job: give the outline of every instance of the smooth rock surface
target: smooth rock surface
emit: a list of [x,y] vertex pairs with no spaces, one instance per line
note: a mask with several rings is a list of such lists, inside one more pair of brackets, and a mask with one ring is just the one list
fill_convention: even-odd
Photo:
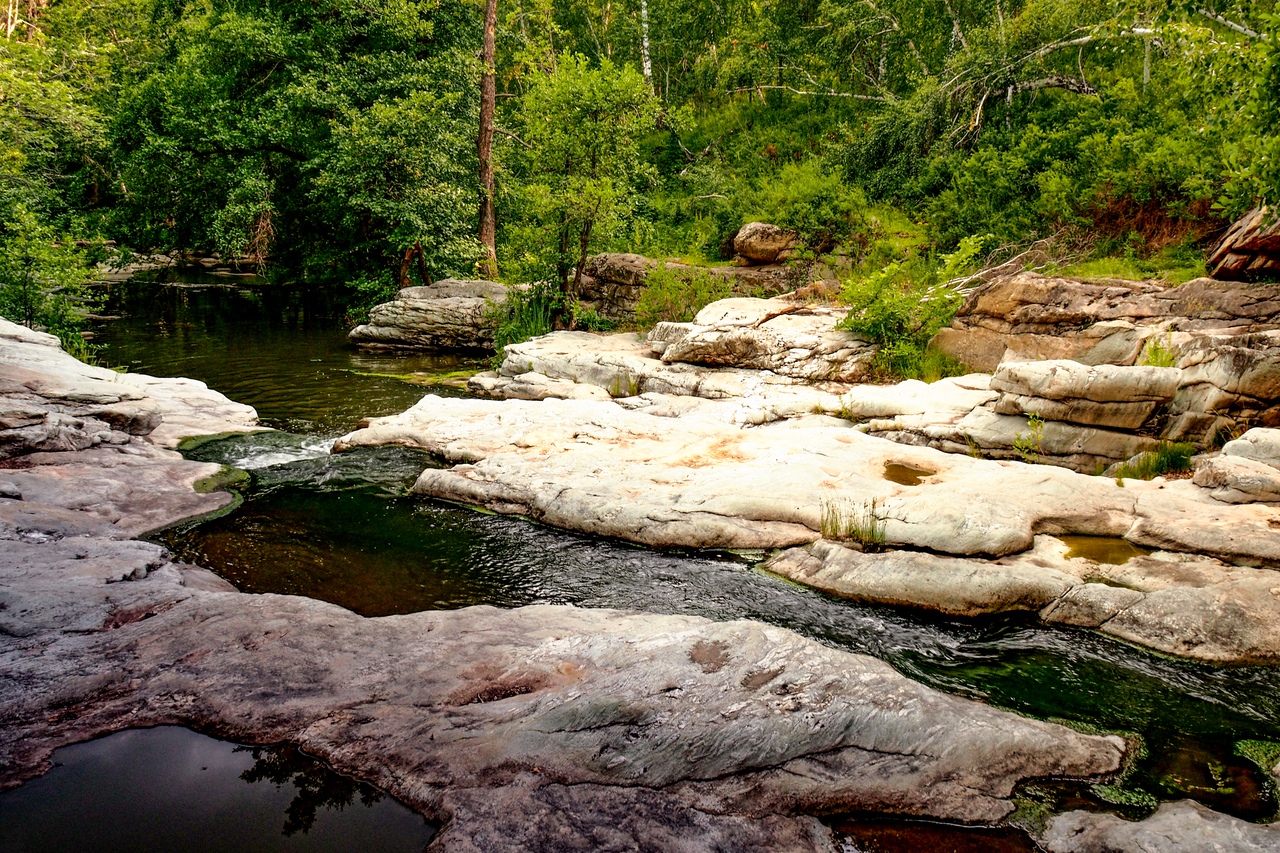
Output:
[[1153,815],[1141,821],[1126,821],[1112,814],[1077,811],[1055,817],[1040,837],[1041,844],[1051,853],[1277,853],[1280,849],[1280,826],[1255,824],[1212,811],[1193,801],[1186,800],[1162,804]]
[[1224,455],[1203,460],[1197,466],[1192,480],[1196,485],[1210,490],[1213,498],[1227,503],[1268,502],[1280,502],[1280,469],[1247,457]]
[[1257,461],[1280,470],[1280,429],[1254,428],[1246,432],[1237,439],[1227,442],[1223,447],[1222,452],[1224,456],[1240,457]]
[[432,285],[403,288],[391,302],[380,304],[371,309],[368,323],[354,327],[348,338],[357,344],[416,347],[437,350],[493,350],[494,307],[506,301],[508,287],[488,280],[464,281],[446,279]]

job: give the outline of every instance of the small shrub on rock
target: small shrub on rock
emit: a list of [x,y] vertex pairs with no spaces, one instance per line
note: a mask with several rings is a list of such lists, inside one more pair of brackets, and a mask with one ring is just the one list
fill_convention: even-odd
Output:
[[691,273],[673,270],[660,265],[649,272],[646,286],[635,308],[635,322],[639,328],[648,329],[660,322],[691,322],[702,308],[714,302],[732,295],[733,282],[727,277],[700,271]]

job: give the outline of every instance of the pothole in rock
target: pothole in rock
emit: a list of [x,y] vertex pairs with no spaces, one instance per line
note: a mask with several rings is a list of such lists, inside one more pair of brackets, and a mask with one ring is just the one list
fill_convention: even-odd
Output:
[[1136,557],[1149,555],[1152,551],[1140,547],[1120,537],[1112,537],[1081,535],[1066,535],[1055,537],[1068,546],[1067,559],[1082,558],[1100,564],[1121,565]]
[[907,486],[913,486],[920,485],[924,478],[931,476],[938,472],[898,462],[886,462],[884,469],[884,479],[897,484]]

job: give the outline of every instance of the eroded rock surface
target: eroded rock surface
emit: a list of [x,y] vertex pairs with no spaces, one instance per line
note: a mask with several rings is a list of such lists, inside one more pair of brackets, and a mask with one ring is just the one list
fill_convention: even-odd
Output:
[[169,563],[156,545],[122,540],[118,531],[83,514],[0,499],[0,785],[11,785],[44,768],[54,748],[125,727],[177,723],[245,742],[293,742],[348,772],[372,781],[432,816],[450,822],[437,845],[445,850],[668,850],[676,834],[692,851],[719,839],[740,849],[823,849],[823,831],[806,814],[864,808],[974,822],[993,822],[1010,812],[1013,785],[1026,777],[1103,775],[1119,767],[1121,740],[1089,736],[938,693],[908,680],[877,660],[833,650],[784,630],[752,623],[542,606],[503,611],[487,607],[368,619],[328,604],[300,597],[239,595],[203,570]]
[[349,340],[364,345],[401,346],[440,350],[493,350],[494,307],[506,301],[508,289],[505,285],[483,280],[469,281],[446,279],[432,285],[403,288],[391,302],[379,304],[370,310],[369,323],[357,326],[349,333]]
[[1182,374],[1177,368],[1101,365],[1091,366],[1068,360],[1049,360],[1033,362],[1006,362],[997,366],[991,380],[991,389],[1002,393],[994,408],[997,413],[1037,415],[1043,419],[1126,430],[1136,430],[1148,420],[1157,407],[1174,400]]
[[1252,210],[1234,223],[1208,258],[1207,265],[1216,279],[1249,280],[1280,274],[1280,224],[1273,210],[1263,206]]
[[768,264],[786,260],[790,253],[798,243],[798,234],[793,230],[785,229],[773,224],[760,222],[752,222],[742,226],[733,238],[733,246],[736,254],[751,264]]
[[1165,803],[1151,816],[1141,821],[1127,821],[1110,814],[1076,811],[1055,817],[1040,838],[1042,845],[1051,853],[1208,853],[1273,853],[1280,851],[1280,824],[1258,825],[1212,811],[1197,803],[1185,800],[1174,803]]

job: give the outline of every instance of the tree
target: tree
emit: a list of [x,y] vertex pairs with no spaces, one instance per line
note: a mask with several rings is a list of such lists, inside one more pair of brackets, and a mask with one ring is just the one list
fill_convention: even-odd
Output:
[[619,68],[605,58],[594,69],[583,56],[562,54],[553,73],[536,77],[522,100],[524,139],[528,143],[529,183],[527,190],[552,237],[555,269],[562,294],[569,300],[576,296],[592,239],[609,234],[630,211],[637,184],[649,174],[638,149],[638,136],[654,128],[659,108],[642,75],[631,68]]
[[497,0],[486,0],[485,8],[483,42],[481,56],[480,115],[478,151],[481,202],[480,200],[478,235],[485,254],[481,261],[481,274],[487,278],[497,278],[496,243],[496,227],[494,203],[494,174],[492,154],[496,92],[495,48],[496,40]]

